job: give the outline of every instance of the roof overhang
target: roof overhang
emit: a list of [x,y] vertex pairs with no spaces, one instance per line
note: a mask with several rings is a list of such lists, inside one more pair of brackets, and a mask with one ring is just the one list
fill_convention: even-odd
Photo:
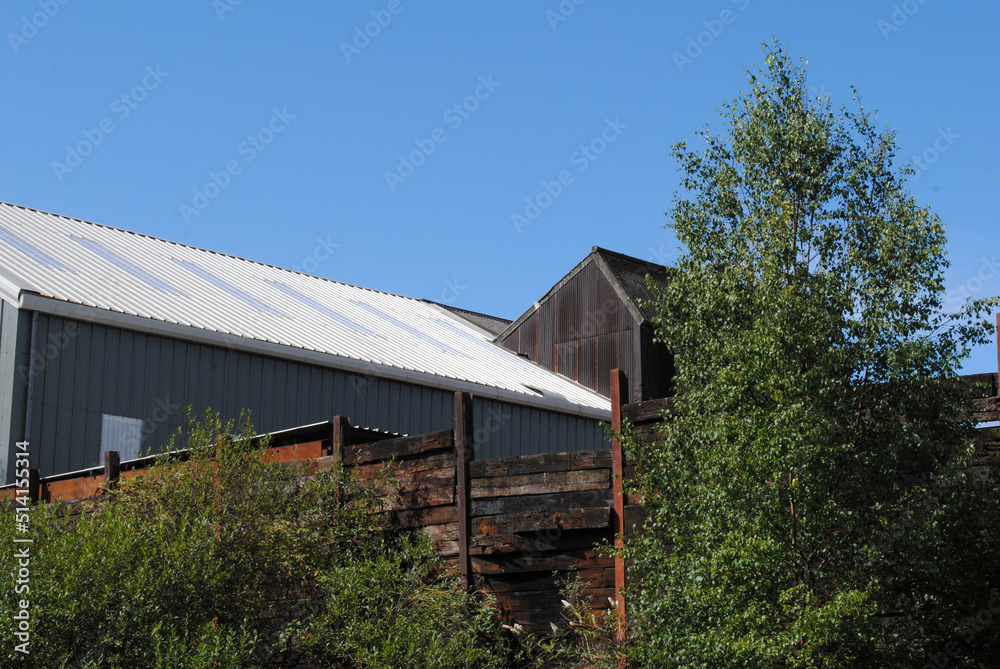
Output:
[[[504,389],[451,378],[440,375],[371,362],[288,345],[123,313],[42,296],[17,288],[17,306],[21,309],[123,329],[155,334],[175,339],[223,347],[229,349],[270,356],[365,375],[374,376],[452,391],[461,391],[500,401],[599,420],[611,420],[610,400],[606,410],[577,404],[560,397],[527,395]],[[0,274],[0,294],[9,289]]]

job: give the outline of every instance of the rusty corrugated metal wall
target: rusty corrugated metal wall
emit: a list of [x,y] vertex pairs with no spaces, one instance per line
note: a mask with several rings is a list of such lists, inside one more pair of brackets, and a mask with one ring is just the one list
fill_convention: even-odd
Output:
[[498,343],[580,383],[605,395],[610,396],[610,370],[619,367],[627,371],[633,383],[633,394],[640,400],[641,371],[638,367],[641,331],[639,326],[595,260],[586,264],[506,337]]

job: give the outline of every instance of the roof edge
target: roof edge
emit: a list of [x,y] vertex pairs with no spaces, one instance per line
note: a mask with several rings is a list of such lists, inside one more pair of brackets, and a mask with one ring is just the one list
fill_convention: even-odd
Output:
[[541,305],[545,302],[564,285],[581,271],[588,264],[593,261],[597,254],[596,245],[590,254],[589,254],[540,297],[532,306],[513,321],[500,333],[494,337],[493,341],[498,342],[510,334],[520,326],[527,318],[538,310]]
[[611,420],[610,401],[606,410],[573,403],[562,397],[542,397],[519,393],[509,390],[417,371],[266,341],[98,308],[22,292],[20,298],[20,308],[27,310],[130,330],[151,333],[167,337],[271,356],[366,375],[376,372],[382,377],[446,390],[468,392],[479,396],[556,412],[600,420]]

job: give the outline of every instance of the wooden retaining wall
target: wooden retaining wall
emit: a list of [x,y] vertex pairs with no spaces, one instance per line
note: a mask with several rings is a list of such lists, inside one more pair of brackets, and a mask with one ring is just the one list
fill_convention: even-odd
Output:
[[[548,630],[550,622],[564,626],[561,585],[571,575],[585,584],[583,591],[597,608],[609,607],[612,599],[623,613],[626,605],[620,592],[626,583],[626,564],[599,549],[627,535],[646,518],[639,501],[623,493],[622,484],[634,467],[615,439],[610,450],[537,455],[478,461],[473,458],[472,400],[467,393],[455,393],[455,427],[428,434],[400,437],[351,426],[348,418],[336,416],[331,421],[274,433],[268,455],[275,460],[303,465],[312,473],[328,471],[341,461],[364,481],[375,481],[384,467],[392,467],[399,484],[399,497],[389,500],[389,508],[402,528],[427,530],[441,557],[473,588],[493,594],[503,620],[537,630]],[[136,475],[151,463],[151,459],[120,463],[117,453],[107,452],[104,467],[40,479],[35,469],[28,476],[27,496],[34,501],[78,505],[83,500],[96,499],[119,478]],[[673,411],[673,400],[655,400],[627,405],[628,379],[622,371],[612,371],[612,427],[617,431],[627,419],[644,439],[655,439],[658,423]],[[1000,420],[997,374],[962,377],[977,389],[970,397],[978,409],[977,418],[983,422]],[[999,465],[997,430],[982,440],[981,461],[984,465]],[[10,507],[19,488],[0,488],[0,504]]]
[[[614,561],[595,547],[613,542],[613,457],[609,450],[538,455],[479,461],[473,459],[472,397],[465,393],[455,393],[455,427],[422,435],[400,437],[352,426],[346,417],[272,434],[267,458],[304,467],[309,475],[331,470],[341,462],[364,482],[376,482],[385,467],[391,467],[399,487],[398,496],[386,497],[387,507],[402,529],[424,529],[435,543],[437,552],[471,587],[494,595],[503,621],[535,629],[549,630],[549,623],[563,624],[560,588],[565,577],[574,572],[586,585],[584,590],[598,606],[607,607],[615,591]],[[26,496],[35,502],[64,504],[70,514],[78,512],[84,502],[98,499],[118,480],[136,475],[152,464],[153,458],[121,463],[117,452],[105,452],[105,466],[42,479],[31,469]],[[0,487],[0,504],[11,507],[21,488]]]

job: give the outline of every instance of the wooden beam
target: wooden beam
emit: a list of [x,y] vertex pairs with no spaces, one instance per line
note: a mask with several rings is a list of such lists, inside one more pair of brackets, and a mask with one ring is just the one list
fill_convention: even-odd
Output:
[[28,498],[30,503],[39,503],[41,491],[40,478],[40,473],[38,469],[34,468],[29,468],[28,473]]
[[363,444],[353,444],[344,451],[343,460],[346,465],[358,465],[366,463],[418,455],[423,455],[436,451],[450,450],[453,446],[454,438],[453,429],[448,429],[419,435],[400,437]]
[[350,444],[351,425],[348,417],[336,415],[331,422],[331,433],[329,451],[326,455],[332,456],[335,462],[340,462],[343,457],[344,447]]
[[[613,503],[612,524],[615,535],[615,544],[616,550],[614,559],[615,585],[615,596],[618,619],[617,642],[624,646],[627,637],[625,623],[625,608],[624,589],[626,584],[625,563],[622,553],[625,530],[625,504],[623,486],[624,462],[621,442],[618,436],[612,436],[612,475]],[[621,369],[613,369],[611,373],[611,393],[612,427],[615,435],[620,432],[622,425],[622,408],[629,396],[627,375]]]
[[454,439],[456,456],[456,493],[459,554],[458,558],[459,568],[467,587],[472,589],[474,580],[471,560],[469,554],[471,498],[469,467],[469,462],[474,459],[473,405],[471,394],[463,392],[455,392],[455,415]]
[[121,473],[120,456],[120,451],[104,451],[104,488],[109,491],[116,486]]

